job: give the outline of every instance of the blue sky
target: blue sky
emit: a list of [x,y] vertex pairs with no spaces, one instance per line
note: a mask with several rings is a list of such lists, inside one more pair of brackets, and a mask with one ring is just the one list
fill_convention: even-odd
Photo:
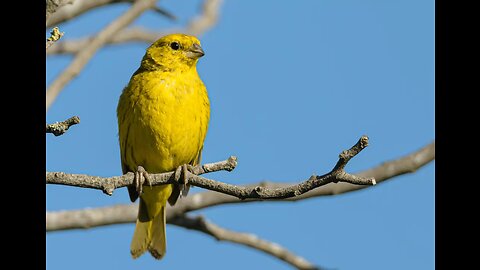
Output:
[[[224,0],[218,24],[199,38],[206,54],[198,63],[198,72],[208,88],[211,104],[211,121],[203,152],[203,162],[215,162],[236,154],[239,165],[232,173],[218,172],[207,176],[229,183],[246,184],[266,180],[282,182],[294,182],[327,172],[335,165],[339,152],[353,145],[363,133],[370,137],[370,146],[348,163],[347,172],[357,172],[412,152],[433,141],[435,137],[434,44],[434,1],[346,1],[268,1]],[[236,231],[254,233],[260,237],[280,244],[317,265],[345,270],[354,269],[434,269],[435,166],[433,162],[414,173],[358,192],[291,203],[268,202],[222,206],[191,213],[203,215],[218,225]],[[78,77],[67,86],[47,113],[47,122],[61,121],[77,114],[82,122],[60,138],[47,134],[47,170],[106,176],[121,175],[115,110],[120,92],[137,68],[148,44],[132,43],[107,47],[99,51]],[[246,269],[292,269],[289,265],[254,250],[230,243],[219,242],[203,234],[168,225],[167,256],[160,262],[146,254],[136,261],[130,258],[129,249],[134,223],[84,230],[47,233],[47,269]],[[96,190],[48,185],[47,190],[47,210],[81,209],[130,202],[126,189],[117,190],[111,198]],[[93,34],[129,8],[127,3],[100,9],[60,26],[67,39]],[[181,1],[165,0],[158,3],[179,17],[178,22],[172,22],[152,12],[148,12],[132,24],[160,30],[185,24],[197,11],[201,1]],[[51,82],[71,60],[70,56],[47,57],[47,83]]]

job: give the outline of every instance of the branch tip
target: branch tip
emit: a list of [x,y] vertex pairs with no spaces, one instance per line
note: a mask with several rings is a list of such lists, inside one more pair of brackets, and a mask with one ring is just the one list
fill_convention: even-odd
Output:
[[367,135],[363,135],[360,139],[359,142],[362,149],[368,146],[369,142],[369,139]]
[[115,190],[114,186],[110,185],[108,186],[107,186],[102,190],[104,194],[105,193],[107,195],[112,196],[113,194],[114,188]]
[[59,136],[63,134],[72,126],[80,123],[80,119],[78,116],[74,116],[62,122],[56,122],[53,124],[47,124],[46,127],[46,133],[52,133],[56,136]]
[[368,146],[369,142],[369,140],[368,136],[364,135],[363,135],[354,146],[347,150],[342,151],[339,156],[339,160],[340,159],[344,161],[338,161],[345,164],[349,162],[348,161],[359,153]]
[[225,170],[229,171],[229,172],[235,169],[238,163],[237,161],[237,157],[235,156],[230,156],[227,161],[227,165],[228,165]]
[[50,34],[51,34],[49,38],[47,38],[46,45],[46,49],[47,49],[57,41],[64,35],[64,32],[60,32],[58,27],[54,27],[51,31]]
[[59,27],[55,27],[51,30],[50,34],[52,35],[46,40],[49,41],[56,41],[60,39],[64,34],[64,32],[60,32],[59,29]]

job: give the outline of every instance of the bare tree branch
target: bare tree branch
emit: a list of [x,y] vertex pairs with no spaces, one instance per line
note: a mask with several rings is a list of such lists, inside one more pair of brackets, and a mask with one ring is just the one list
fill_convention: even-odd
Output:
[[73,0],[46,0],[46,18],[47,24],[51,15],[53,14],[59,9],[64,6],[68,4],[71,4],[75,1]]
[[[93,227],[117,224],[130,223],[135,222],[138,211],[138,204],[131,204],[127,205],[118,205],[106,207],[93,208],[89,208],[78,210],[56,211],[46,213],[46,230],[47,232],[77,229],[87,229]],[[167,209],[167,211],[167,221],[169,218]]]
[[194,35],[199,35],[203,33],[209,29],[216,24],[218,20],[219,14],[220,5],[222,4],[222,0],[204,0],[201,10],[201,14],[197,16],[192,20],[188,24],[185,30],[187,34]]
[[[121,31],[110,39],[106,44],[116,44],[132,42],[145,42],[149,44],[153,43],[155,41],[160,37],[169,33],[167,31],[163,32],[156,32],[152,31],[139,27],[131,27]],[[59,43],[54,47],[47,52],[48,55],[63,54],[75,54],[82,50],[82,48],[91,41],[94,37],[88,37],[75,40],[65,40]]]
[[80,119],[78,116],[74,116],[62,122],[57,122],[53,124],[46,124],[46,133],[52,133],[56,136],[59,136],[65,133],[70,127],[71,126],[80,123]]
[[[133,184],[133,173],[130,172],[121,176],[106,178],[81,174],[68,174],[61,172],[46,172],[46,184],[53,184],[73,186],[86,188],[99,189],[108,195],[112,195],[114,190],[115,189],[128,186]],[[189,177],[188,179],[196,179],[188,183],[195,185],[197,177],[202,174],[222,170],[231,171],[237,166],[237,158],[234,156],[230,156],[227,160],[213,163],[195,166],[191,170],[192,173],[188,173]],[[174,172],[166,172],[168,173],[149,174],[150,181],[152,186],[162,184],[175,183],[174,176]],[[201,176],[199,181],[202,181]]]
[[[355,174],[364,177],[372,177],[379,183],[407,173],[413,173],[418,169],[426,165],[435,159],[435,142],[433,142],[408,155],[392,161],[385,162],[378,166]],[[180,215],[188,212],[202,209],[218,205],[260,201],[257,199],[249,199],[242,201],[228,195],[216,192],[207,191],[193,194],[178,201],[175,207],[167,210],[167,215]],[[324,196],[336,195],[350,192],[370,187],[363,185],[355,185],[347,183],[338,183],[334,185],[330,184],[310,191],[299,196],[285,199],[288,201],[295,201]],[[292,185],[288,183],[278,183],[267,181],[263,181],[260,183],[252,184],[248,186],[260,186],[274,189]],[[130,206],[125,205],[125,211],[130,211],[126,209]],[[138,208],[131,208],[136,211]]]
[[196,217],[180,216],[171,219],[167,221],[168,223],[185,228],[202,232],[211,236],[220,241],[226,241],[236,243],[242,245],[261,251],[285,262],[300,270],[320,270],[320,268],[312,264],[302,257],[294,254],[278,244],[264,240],[253,234],[236,232],[222,228],[206,220],[200,216]]
[[54,27],[50,33],[52,35],[47,39],[46,44],[46,50],[57,41],[64,35],[64,32],[60,32],[58,27]]
[[[114,224],[135,222],[138,210],[138,204],[126,204],[99,208],[49,212],[46,213],[46,227],[47,231],[51,231],[77,229],[83,229]],[[435,159],[435,141],[419,150],[408,155],[392,161],[386,162],[374,168],[357,173],[356,175],[375,178],[378,183],[392,179],[397,176],[414,172],[418,169],[428,164]],[[261,199],[248,199],[243,201],[229,195],[211,191],[207,191],[190,195],[179,200],[174,207],[167,206],[167,220],[186,213],[218,205],[259,201]],[[300,196],[277,201],[295,201],[324,196],[333,195],[354,191],[371,186],[361,186],[344,183],[339,183],[334,185],[330,184],[308,192]],[[275,188],[286,186],[290,184],[284,183],[263,182],[249,186],[261,186]]]
[[[185,216],[180,216],[174,217],[170,215],[167,218],[167,223],[189,229],[203,232],[214,237],[220,241],[228,241],[248,246],[259,250],[276,257],[290,264],[299,269],[319,269],[301,257],[290,252],[286,249],[277,244],[260,239],[254,235],[226,230],[206,221],[202,217],[193,218]],[[61,211],[53,213],[47,213],[47,231],[65,230],[70,228],[54,227],[59,224],[75,223],[78,228],[89,228],[91,223],[100,220],[104,222],[103,224],[98,224],[98,226],[113,224],[131,223],[136,218],[138,205],[135,211],[129,211],[125,212],[122,206],[103,207],[103,211],[96,211],[99,209],[87,209],[80,211]]]
[[[219,11],[222,1],[220,0],[205,0],[202,6],[201,13],[190,21],[185,28],[177,28],[167,29],[163,31],[153,31],[138,27],[127,28],[119,32],[108,41],[107,44],[115,44],[131,42],[141,42],[152,43],[158,39],[158,38],[171,33],[183,33],[196,36],[200,36],[215,25],[219,16]],[[59,54],[75,54],[82,50],[94,37],[85,38],[74,40],[65,40],[59,43],[48,51],[48,55]]]
[[72,19],[94,8],[100,7],[109,4],[123,2],[132,2],[127,0],[98,0],[94,1],[88,0],[76,0],[73,4],[60,8],[53,14],[47,19],[47,28],[53,25],[57,25],[64,22]]
[[[135,1],[133,0],[81,0],[77,0],[71,5],[65,6],[58,10],[48,18],[47,23],[47,27],[60,24],[66,21],[68,21],[93,9],[112,4],[121,3],[131,3]],[[152,9],[170,19],[175,19],[175,16],[169,12],[161,8],[155,6]]]
[[[255,198],[260,199],[280,199],[298,196],[310,190],[314,189],[332,182],[345,182],[360,185],[375,185],[376,183],[374,178],[361,177],[349,174],[344,171],[344,167],[348,162],[368,145],[368,136],[362,136],[356,144],[348,150],[342,152],[339,156],[339,160],[332,171],[322,176],[312,176],[307,180],[300,183],[289,186],[274,189],[266,188],[261,186],[251,187],[246,187],[233,185],[205,178],[188,172],[187,177],[189,185],[196,186],[231,195],[241,199]],[[57,184],[97,189],[101,190],[106,194],[111,195],[115,189],[132,185],[134,182],[134,174],[131,172],[121,176],[106,178],[77,174],[68,174],[61,172],[46,172],[46,184]],[[150,183],[152,186],[162,184],[175,183],[174,172],[170,172],[157,174],[150,174]]]
[[99,48],[103,46],[106,42],[120,30],[129,24],[146,10],[153,7],[156,1],[154,0],[141,0],[135,2],[130,9],[114,21],[112,22],[100,32],[77,54],[75,58],[63,72],[63,73],[56,78],[54,82],[52,82],[47,90],[47,109],[48,109],[60,92],[73,78],[77,76],[84,67]]

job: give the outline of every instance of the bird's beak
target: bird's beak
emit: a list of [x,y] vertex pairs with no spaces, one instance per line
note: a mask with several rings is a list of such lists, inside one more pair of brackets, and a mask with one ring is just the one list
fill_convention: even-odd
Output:
[[204,51],[203,50],[200,45],[196,44],[193,44],[187,51],[187,57],[195,59],[197,59],[205,55]]

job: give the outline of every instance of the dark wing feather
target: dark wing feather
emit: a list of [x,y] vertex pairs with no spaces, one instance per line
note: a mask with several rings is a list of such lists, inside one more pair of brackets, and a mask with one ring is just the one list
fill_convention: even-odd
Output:
[[[126,149],[120,149],[121,151],[121,162],[123,175],[129,172],[135,172],[137,168],[129,168],[127,164],[125,163],[126,157]],[[139,195],[134,185],[130,185],[128,186],[127,187],[128,191],[131,202],[135,202]],[[124,139],[124,147],[122,148],[126,148],[126,142],[127,142],[130,129],[127,129],[127,133]]]
[[[131,202],[135,202],[138,197],[138,193],[135,186],[134,185],[130,185],[128,186],[127,187],[128,191]],[[131,169],[127,167],[127,166],[123,161],[123,157],[122,159],[122,170],[123,174],[125,174],[129,172],[133,172],[135,171]]]

